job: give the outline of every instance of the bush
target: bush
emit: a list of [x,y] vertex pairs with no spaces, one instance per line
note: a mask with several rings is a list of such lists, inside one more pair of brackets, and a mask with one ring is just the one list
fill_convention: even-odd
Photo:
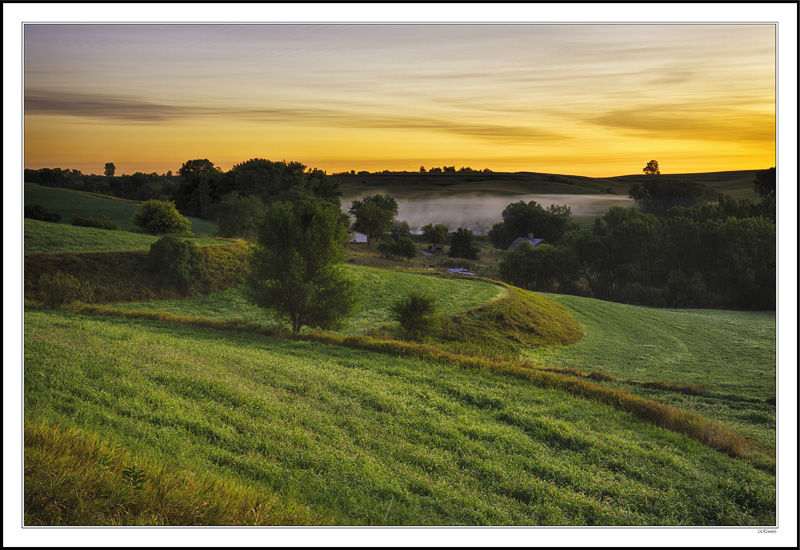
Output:
[[109,230],[120,230],[121,228],[118,224],[106,216],[99,218],[95,218],[91,213],[86,216],[81,216],[76,214],[72,216],[71,224],[75,226],[92,227]]
[[42,301],[49,307],[56,306],[71,302],[89,302],[93,296],[93,290],[91,284],[87,282],[82,282],[72,275],[56,272],[54,273],[46,273],[40,276],[39,281],[39,286],[42,297]]
[[392,318],[399,322],[407,339],[420,340],[437,335],[440,325],[436,310],[436,300],[434,296],[416,291],[412,291],[394,302],[391,307]]
[[186,294],[192,282],[204,279],[208,273],[204,262],[204,258],[195,243],[179,239],[172,236],[166,236],[151,245],[147,258],[147,269],[156,279],[161,284],[174,287],[182,293]]
[[54,223],[59,223],[61,220],[61,215],[55,212],[50,211],[38,204],[27,204],[26,202],[24,209],[24,217],[36,220]]
[[131,219],[134,224],[142,231],[146,233],[157,234],[190,234],[191,222],[177,211],[174,202],[162,201],[152,199],[142,203],[140,210],[134,213]]

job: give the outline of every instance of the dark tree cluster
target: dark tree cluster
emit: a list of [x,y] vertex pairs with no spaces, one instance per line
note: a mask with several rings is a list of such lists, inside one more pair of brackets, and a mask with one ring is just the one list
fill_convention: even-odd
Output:
[[235,191],[240,198],[256,197],[265,204],[280,201],[298,201],[311,198],[321,198],[339,205],[341,193],[338,181],[319,170],[314,169],[307,171],[306,166],[298,162],[274,161],[258,158],[254,158],[234,166],[227,172],[223,172],[207,159],[195,159],[185,162],[179,171],[180,185],[174,195],[176,206],[186,215],[216,219],[219,213],[213,209],[227,196]]
[[[758,203],[747,199],[738,200],[720,192],[711,203],[706,186],[672,182],[653,177],[641,190],[648,195],[643,208],[613,207],[588,228],[578,228],[567,218],[563,226],[571,229],[561,233],[557,230],[547,242],[556,246],[540,245],[533,248],[525,243],[506,253],[499,267],[501,278],[517,286],[534,290],[582,294],[606,300],[659,307],[713,307],[755,310],[775,310],[776,298],[776,221],[775,200],[767,183]],[[495,247],[510,242],[512,235],[523,235],[525,214],[535,220],[551,220],[537,204],[531,210],[540,216],[531,216],[523,203],[513,203],[504,212],[504,222],[493,227]],[[756,177],[754,187],[769,181],[774,172],[762,171]],[[546,227],[538,225],[531,231],[538,237],[546,235]],[[502,233],[511,223],[518,223],[514,232]],[[653,209],[653,196],[665,201]],[[667,189],[652,189],[665,184]]]
[[567,230],[576,228],[577,224],[572,220],[570,207],[559,205],[551,205],[546,208],[534,201],[527,202],[519,201],[508,205],[502,212],[502,222],[495,223],[488,233],[490,240],[495,248],[503,250],[508,249],[512,242],[519,237],[527,237],[530,233],[536,238],[541,238],[551,244],[558,244]]
[[164,200],[171,200],[178,187],[177,178],[170,175],[160,175],[156,173],[147,174],[138,172],[131,175],[113,176],[114,170],[108,167],[108,163],[105,171],[106,175],[84,175],[80,171],[56,168],[44,168],[36,170],[26,169],[24,173],[25,182],[38,184],[43,186],[70,189],[107,195],[130,200],[142,201],[151,199]]
[[716,198],[717,193],[701,182],[658,177],[656,178],[648,178],[645,182],[634,184],[629,190],[629,197],[637,202],[640,211],[663,216],[673,207],[688,207],[698,203],[704,203]]

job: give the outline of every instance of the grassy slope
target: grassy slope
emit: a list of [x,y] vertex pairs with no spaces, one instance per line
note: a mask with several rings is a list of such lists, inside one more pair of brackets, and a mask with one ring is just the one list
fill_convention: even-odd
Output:
[[616,410],[520,380],[418,360],[396,358],[307,342],[298,342],[152,322],[38,311],[25,313],[25,403],[30,422],[45,421],[86,428],[175,469],[203,471],[274,491],[322,512],[331,511],[348,524],[447,525],[468,524],[769,525],[775,522],[775,477],[679,435],[652,426]]
[[[161,237],[122,231],[112,231],[89,227],[83,227],[52,223],[29,219],[24,219],[24,254],[38,253],[89,252],[129,250],[148,250],[151,244],[157,241]],[[206,237],[180,237],[194,242],[199,246],[215,244],[227,244],[229,241]]]
[[711,419],[720,421],[768,446],[775,446],[775,413],[774,398],[776,390],[776,332],[774,312],[744,312],[713,310],[669,310],[632,306],[573,296],[547,295],[562,304],[584,327],[586,335],[578,344],[563,348],[539,349],[528,353],[540,361],[557,367],[576,367],[587,372],[600,371],[621,379],[632,379],[644,382],[658,381],[679,384],[695,384],[708,387],[704,395],[691,395],[640,388],[637,393],[690,410],[694,410]]
[[[39,204],[50,210],[61,214],[63,224],[70,224],[72,216],[76,214],[84,215],[91,214],[96,217],[107,216],[126,230],[131,230],[135,227],[131,221],[131,217],[139,208],[139,203],[110,197],[106,198],[96,195],[73,190],[47,187],[29,183],[24,184],[24,202],[29,203]],[[217,225],[212,222],[193,217],[189,217],[191,224],[191,230],[195,235],[209,237],[216,231]]]
[[[507,291],[501,287],[490,283],[465,279],[446,279],[422,276],[418,274],[353,266],[344,267],[359,280],[362,302],[360,309],[350,321],[343,333],[352,334],[391,321],[389,307],[397,297],[410,291],[422,288],[441,297],[437,304],[442,311],[453,312],[493,301],[505,295]],[[181,315],[219,319],[242,319],[266,325],[277,322],[273,314],[254,305],[247,300],[240,287],[188,300],[156,300],[144,302],[114,303],[109,306],[129,310],[160,311]]]

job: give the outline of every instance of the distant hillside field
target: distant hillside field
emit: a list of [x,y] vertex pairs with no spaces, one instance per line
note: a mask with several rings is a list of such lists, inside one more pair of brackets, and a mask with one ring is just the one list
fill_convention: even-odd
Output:
[[[59,213],[62,217],[61,224],[70,224],[73,214],[84,215],[91,214],[96,217],[106,216],[126,230],[131,230],[135,227],[131,221],[131,217],[139,208],[139,203],[111,197],[104,197],[72,190],[41,186],[37,184],[24,183],[24,202],[38,204],[51,211]],[[189,217],[192,233],[199,236],[210,237],[217,230],[217,225],[210,221],[197,218]]]
[[[524,195],[533,194],[578,195],[607,194],[626,196],[631,185],[642,181],[649,176],[641,174],[596,178],[574,175],[537,173],[533,172],[503,173],[462,172],[442,173],[390,172],[363,174],[337,174],[336,178],[340,180],[345,197],[378,193],[386,193],[403,198],[424,197],[434,195],[453,195],[471,193],[490,193],[496,195]],[[752,185],[757,170],[685,174],[666,174],[662,176],[678,179],[689,179],[702,182],[719,191],[730,194],[738,198],[757,198]]]

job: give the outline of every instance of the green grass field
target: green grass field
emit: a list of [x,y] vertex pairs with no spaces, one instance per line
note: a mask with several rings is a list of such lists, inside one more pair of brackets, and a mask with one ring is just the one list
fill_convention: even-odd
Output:
[[763,444],[775,448],[776,331],[775,312],[745,312],[714,310],[669,310],[626,305],[566,295],[546,295],[563,305],[584,327],[586,335],[579,343],[568,347],[531,350],[527,354],[548,365],[605,373],[622,380],[632,379],[641,382],[658,382],[706,387],[698,396],[650,388],[635,389],[642,395],[698,412],[709,418],[722,422]]
[[82,428],[176,473],[203,472],[276,495],[347,525],[769,525],[775,522],[775,477],[679,434],[658,428],[610,407],[501,375],[324,345],[148,321],[31,310],[25,315],[25,407],[29,423],[57,423],[65,429]]
[[[107,251],[140,250],[148,250],[151,244],[157,241],[161,237],[123,231],[111,231],[102,229],[50,223],[37,220],[24,219],[24,253],[96,252]],[[207,237],[179,237],[186,240],[190,240],[200,246],[216,244],[226,244],[230,241]]]
[[[84,215],[91,214],[96,217],[106,216],[126,230],[130,231],[135,227],[131,221],[131,217],[139,208],[139,203],[111,197],[104,197],[72,190],[48,187],[30,183],[24,183],[24,202],[38,204],[51,211],[59,213],[62,217],[61,224],[70,224],[73,214]],[[192,217],[187,217],[191,223],[191,230],[194,235],[210,238],[217,229],[217,225],[210,221]]]

